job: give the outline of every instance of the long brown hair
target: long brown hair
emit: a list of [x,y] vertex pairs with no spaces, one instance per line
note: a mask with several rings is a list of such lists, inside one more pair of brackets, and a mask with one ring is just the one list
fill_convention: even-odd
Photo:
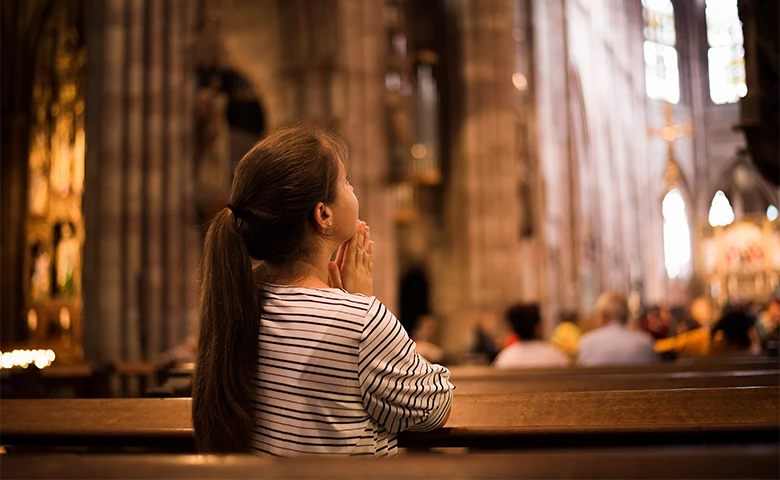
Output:
[[200,328],[193,384],[192,415],[197,447],[201,452],[246,452],[250,450],[250,440],[255,421],[254,398],[259,326],[262,307],[253,273],[253,260],[278,265],[306,256],[314,224],[313,210],[318,202],[332,203],[335,199],[340,169],[338,161],[346,159],[346,148],[341,140],[331,133],[307,127],[289,127],[272,132],[249,151],[237,166],[232,186],[229,204],[212,219],[205,240],[200,289]]

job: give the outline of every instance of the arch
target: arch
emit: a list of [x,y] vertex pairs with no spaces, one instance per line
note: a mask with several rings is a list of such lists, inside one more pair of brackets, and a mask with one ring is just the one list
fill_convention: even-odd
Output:
[[[285,27],[280,9],[287,2],[278,2],[274,0],[254,0],[250,2],[226,2],[222,11],[222,26],[220,37],[228,65],[248,81],[252,85],[256,100],[263,110],[265,124],[269,129],[278,127],[290,120],[288,102],[290,98],[290,90],[279,78],[279,74],[283,72],[283,57],[286,43],[280,41],[283,36]],[[262,28],[258,28],[257,19],[262,19]]]
[[227,68],[205,67],[197,70],[198,89],[196,95],[196,132],[198,144],[194,175],[197,187],[196,208],[200,224],[207,225],[208,221],[225,202],[232,183],[232,178],[237,164],[259,139],[266,128],[265,112],[259,102],[250,82],[235,69]]
[[746,154],[743,152],[730,162],[724,165],[720,170],[717,175],[711,177],[705,190],[705,198],[706,208],[709,208],[710,203],[716,192],[723,189],[722,185],[728,185],[733,178],[733,173],[738,167],[742,167],[746,169],[754,180],[758,189],[757,193],[761,194],[769,203],[780,206],[780,200],[777,193],[761,174],[754,164],[746,158]]
[[660,190],[660,194],[658,196],[658,201],[662,202],[668,191],[674,188],[678,188],[680,191],[686,204],[689,208],[693,208],[696,204],[695,199],[692,194],[693,189],[691,187],[689,182],[686,177],[685,173],[678,166],[678,171],[676,181],[671,185],[667,185],[665,180],[666,168],[664,168],[660,181],[663,186]]

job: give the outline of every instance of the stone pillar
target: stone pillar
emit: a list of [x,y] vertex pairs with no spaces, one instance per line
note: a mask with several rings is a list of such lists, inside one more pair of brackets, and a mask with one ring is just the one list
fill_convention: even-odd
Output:
[[182,324],[182,338],[197,337],[199,325],[198,312],[199,274],[201,253],[200,246],[202,236],[201,229],[197,224],[195,209],[189,207],[195,205],[195,174],[194,161],[195,157],[194,122],[188,119],[195,119],[194,101],[197,84],[197,78],[191,73],[195,71],[196,57],[195,46],[197,42],[196,29],[199,21],[198,10],[198,2],[186,1],[184,5],[184,63],[183,67],[186,74],[183,80],[183,102],[181,113],[183,120],[180,134],[182,166],[184,231],[183,246],[184,255],[181,270],[185,272],[183,291],[184,299],[183,313],[185,318]]
[[180,0],[88,0],[86,25],[87,35],[86,152],[84,210],[86,231],[84,270],[84,335],[85,359],[94,361],[153,360],[164,350],[183,341],[187,316],[193,311],[185,306],[185,299],[192,295],[195,262],[185,261],[197,256],[196,245],[188,235],[193,229],[191,185],[192,131],[188,115],[192,113],[194,72],[188,69],[187,51],[194,23],[187,2]]
[[360,204],[360,217],[370,224],[377,251],[374,279],[374,294],[393,310],[396,303],[396,255],[392,197],[388,182],[387,154],[384,119],[384,79],[385,37],[382,19],[382,2],[366,0],[285,0],[279,2],[282,38],[282,55],[285,98],[289,115],[282,123],[303,122],[334,129],[347,143],[350,153],[348,167]]
[[144,74],[145,22],[146,0],[132,2],[128,8],[127,73],[127,154],[125,174],[125,198],[126,204],[124,244],[125,252],[123,268],[125,276],[124,285],[125,301],[123,306],[126,317],[124,329],[125,358],[129,361],[142,361],[141,327],[143,315],[141,302],[143,295],[141,280],[143,272],[142,253],[144,239],[143,210],[144,186],[144,107]]
[[165,125],[164,108],[166,104],[165,89],[165,2],[157,1],[149,1],[146,6],[147,10],[146,39],[146,62],[144,66],[146,92],[144,96],[145,124],[144,141],[144,233],[145,239],[142,278],[143,292],[143,320],[142,329],[146,350],[146,359],[151,360],[156,353],[162,350],[163,342],[161,324],[164,317],[164,282],[163,278],[164,260],[164,210],[164,150],[165,146],[164,129]]
[[185,8],[183,0],[168,0],[165,4],[165,20],[167,40],[165,44],[165,87],[167,101],[164,113],[165,118],[164,209],[162,209],[165,240],[163,246],[165,263],[163,276],[165,286],[163,334],[165,349],[169,349],[181,341],[182,325],[184,321],[184,274],[183,276],[184,243],[186,231],[183,204],[183,184],[187,181],[183,175],[182,139],[183,125],[192,122],[183,115],[184,89],[183,33]]
[[83,200],[85,225],[85,239],[83,276],[84,298],[83,323],[85,360],[116,361],[121,359],[121,328],[126,318],[123,309],[123,221],[123,166],[125,157],[126,113],[124,98],[126,87],[126,25],[124,19],[126,2],[122,0],[95,0],[85,8],[86,37],[88,60],[86,67],[85,127],[87,144],[85,155],[85,187]]
[[350,168],[356,192],[360,201],[361,218],[370,224],[377,251],[375,263],[374,294],[393,310],[397,312],[397,253],[395,233],[393,196],[389,184],[389,172],[385,117],[385,78],[386,38],[382,17],[383,11],[382,3],[371,0],[340,0],[338,10],[341,20],[338,27],[340,52],[338,59],[340,66],[339,83],[344,90],[335,92],[340,98],[336,98],[336,105],[339,122],[338,131],[346,140],[350,148]]
[[475,315],[500,314],[508,304],[521,298],[522,269],[530,267],[520,259],[519,204],[517,171],[519,162],[516,113],[512,100],[515,94],[512,78],[515,61],[512,35],[514,4],[511,0],[454,0],[448,4],[455,23],[459,54],[456,75],[456,87],[449,101],[456,102],[459,115],[452,122],[453,155],[446,201],[446,229],[451,242],[450,250],[438,260],[436,282],[434,286],[434,310],[448,318],[442,328],[444,348],[451,351],[461,351],[468,348],[470,321]]
[[577,198],[580,191],[578,180],[574,148],[570,144],[569,106],[566,101],[569,96],[568,72],[566,43],[567,39],[563,4],[561,0],[533,0],[531,4],[533,33],[534,77],[532,81],[536,96],[539,168],[542,179],[537,210],[540,217],[539,241],[540,245],[539,254],[543,266],[540,270],[540,299],[547,314],[549,328],[555,315],[563,308],[575,309],[579,306],[578,261],[581,243],[575,233],[577,222],[575,215],[579,208]]

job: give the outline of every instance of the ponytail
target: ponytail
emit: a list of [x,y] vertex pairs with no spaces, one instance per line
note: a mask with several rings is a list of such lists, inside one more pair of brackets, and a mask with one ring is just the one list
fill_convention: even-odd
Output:
[[198,451],[218,453],[249,452],[256,414],[254,408],[258,342],[262,308],[253,270],[252,259],[279,266],[306,255],[313,230],[310,225],[312,210],[318,202],[331,203],[335,201],[341,164],[347,155],[346,146],[334,134],[307,127],[289,127],[274,131],[261,140],[242,159],[236,168],[230,195],[231,203],[213,218],[206,236],[200,284],[200,328],[193,384],[192,417]]
[[201,276],[199,309],[200,327],[195,370],[193,380],[192,419],[195,432],[196,445],[199,451],[211,453],[248,452],[255,419],[254,405],[254,379],[261,308],[255,285],[250,256],[239,228],[239,221],[227,207],[214,217],[206,235]]

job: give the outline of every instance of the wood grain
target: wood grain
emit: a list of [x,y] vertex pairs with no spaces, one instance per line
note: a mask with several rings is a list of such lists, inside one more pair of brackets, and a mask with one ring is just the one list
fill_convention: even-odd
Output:
[[[749,388],[524,393],[505,395],[460,395],[455,397],[449,421],[443,429],[427,433],[403,433],[399,440],[402,445],[421,447],[454,446],[493,448],[545,444],[544,437],[564,445],[575,444],[587,445],[588,438],[609,438],[614,442],[681,442],[721,443],[730,439],[734,442],[772,441],[780,431],[780,387],[753,387]],[[191,400],[185,398],[161,399],[5,400],[0,405],[0,435],[5,445],[99,445],[106,444],[150,446],[177,445],[184,449],[191,448],[193,433],[190,415]]]
[[558,451],[537,453],[446,455],[403,455],[394,459],[352,458],[307,458],[304,463],[297,459],[273,459],[250,456],[152,455],[119,456],[115,455],[5,455],[2,462],[4,478],[32,479],[43,478],[78,479],[187,479],[191,478],[218,479],[226,478],[245,479],[419,479],[436,478],[481,479],[540,478],[626,478],[649,479],[672,478],[688,479],[699,478],[723,479],[734,478],[777,478],[780,473],[780,453],[777,445],[755,445],[738,447],[670,447],[638,449]]

